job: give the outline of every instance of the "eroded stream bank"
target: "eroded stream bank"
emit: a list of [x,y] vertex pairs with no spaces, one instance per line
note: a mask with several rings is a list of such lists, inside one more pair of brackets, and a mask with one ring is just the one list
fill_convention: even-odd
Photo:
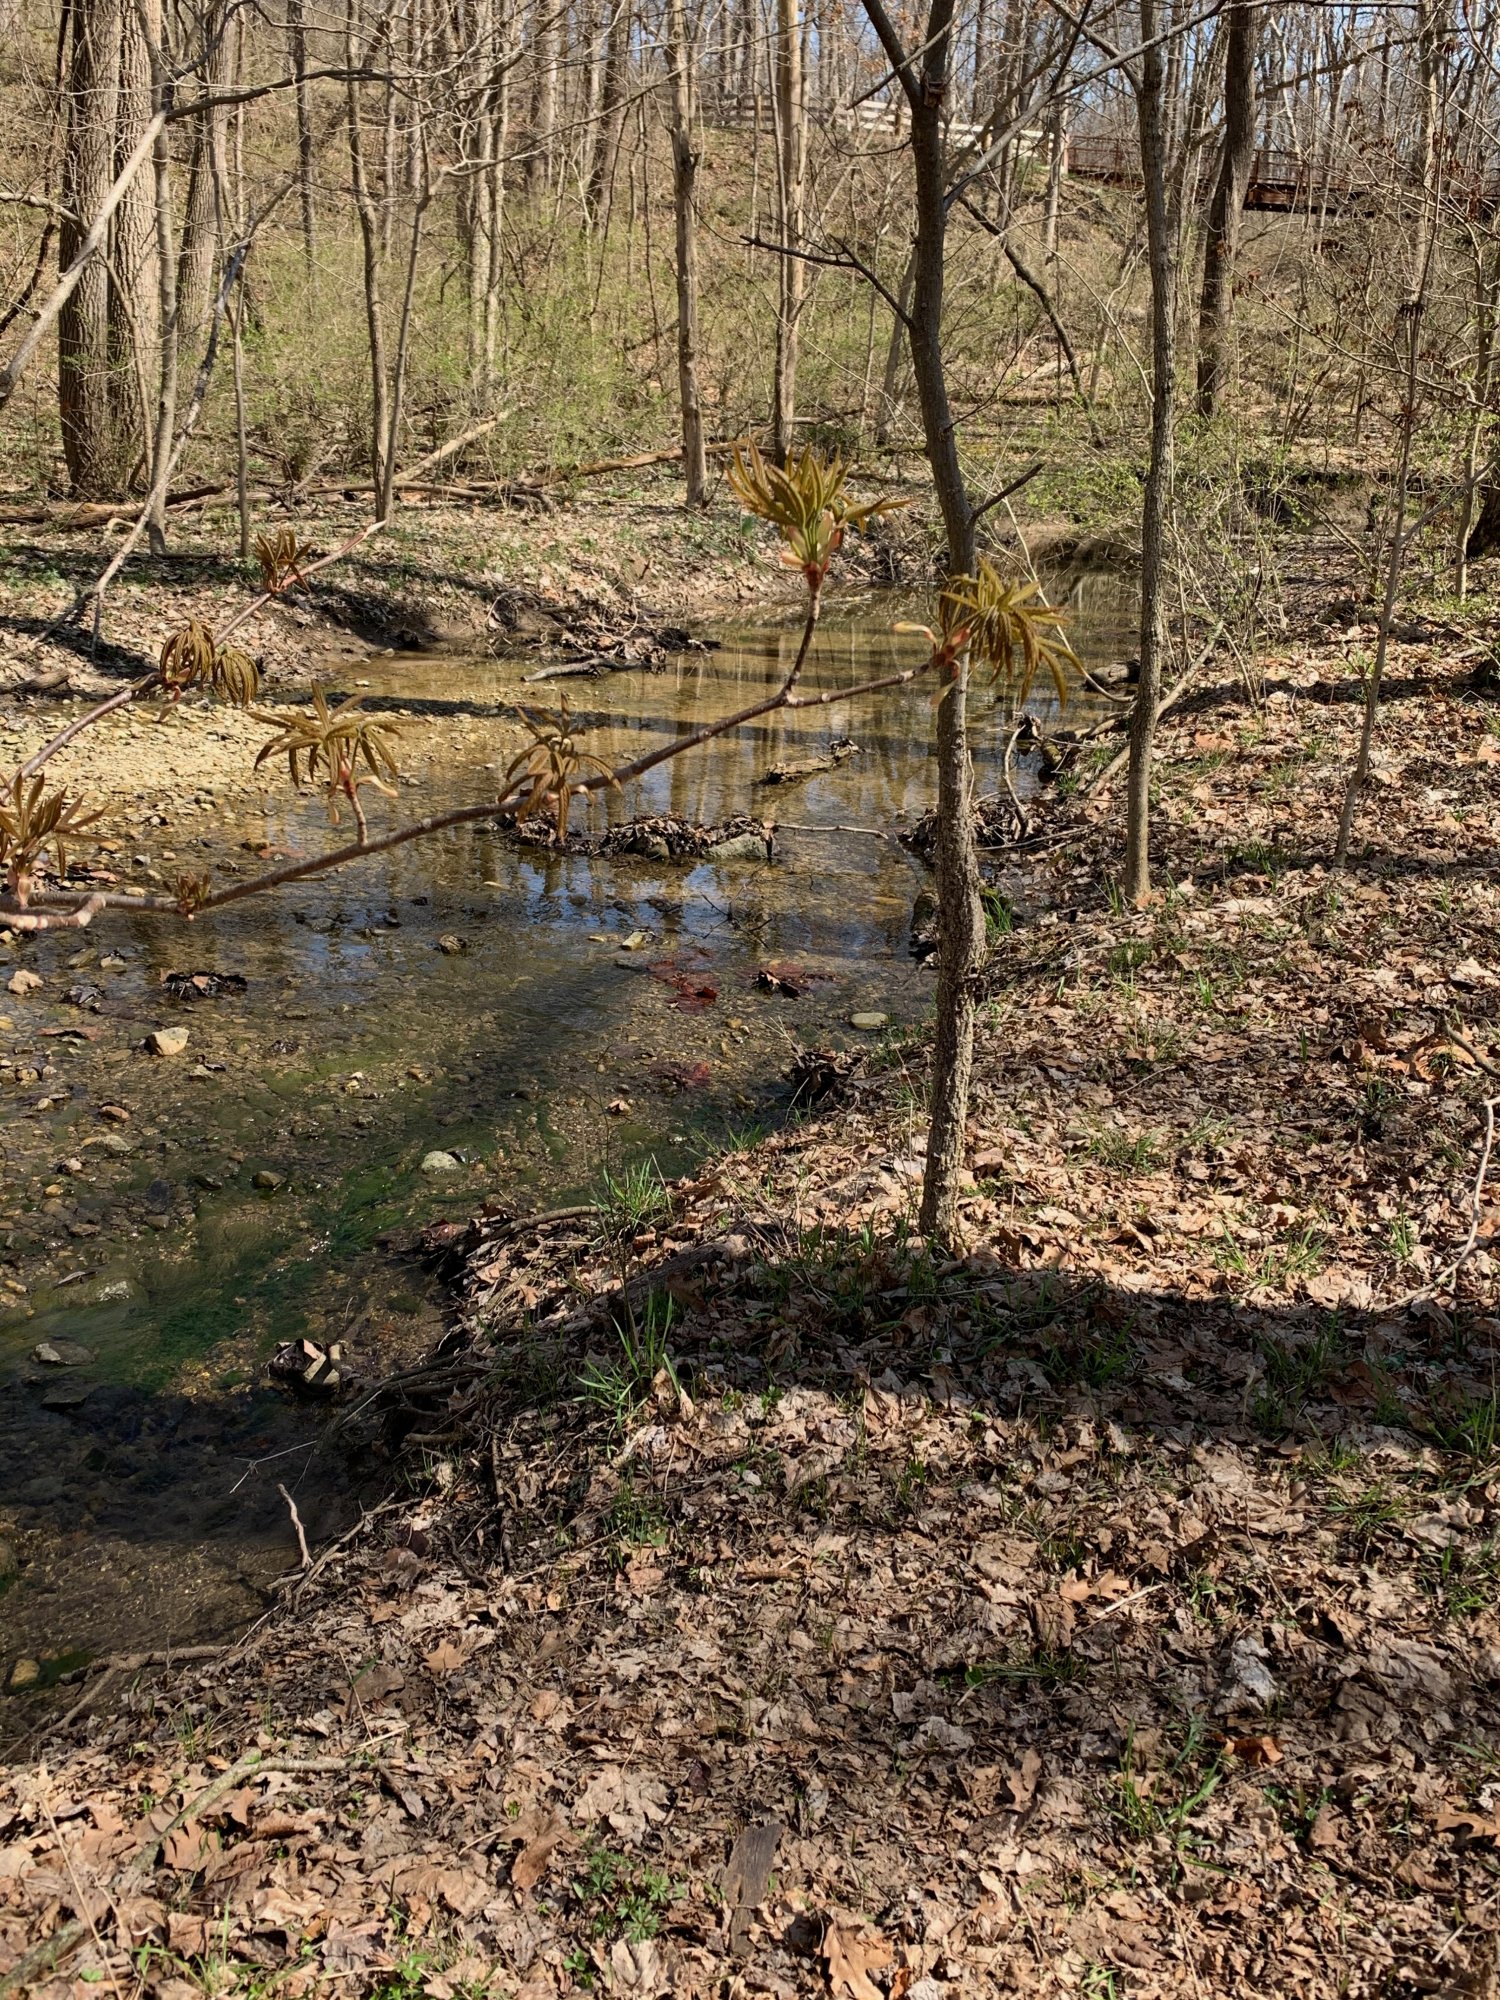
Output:
[[[894,1031],[922,1015],[930,987],[907,949],[913,902],[927,875],[891,836],[930,804],[930,701],[917,693],[780,717],[662,767],[607,811],[713,821],[747,809],[783,824],[776,864],[586,860],[519,851],[488,829],[460,831],[276,898],[236,905],[190,927],[144,917],[10,947],[0,986],[24,969],[43,983],[2,997],[0,1039],[7,1095],[0,1377],[0,1560],[4,1674],[23,1656],[54,1678],[84,1654],[216,1636],[244,1624],[296,1549],[279,1484],[293,1493],[314,1539],[336,1532],[361,1498],[359,1478],[320,1439],[322,1418],[268,1386],[264,1361],[279,1340],[342,1340],[356,1376],[373,1379],[428,1346],[441,1324],[441,1297],[399,1247],[420,1223],[496,1200],[526,1206],[569,1198],[648,1158],[670,1175],[736,1130],[785,1112],[784,1074],[797,1046],[867,1039],[850,1017],[884,1015]],[[520,742],[511,705],[568,696],[596,754],[618,762],[693,721],[740,706],[784,673],[798,631],[778,622],[718,633],[718,650],[685,654],[664,672],[532,686],[526,661],[408,656],[369,659],[343,684],[404,723],[400,812],[479,796]],[[259,732],[240,717],[203,713],[107,724],[58,761],[58,775],[111,803],[106,865],[148,889],[186,869],[250,870],[264,852],[313,852],[329,838],[321,809],[248,770]],[[851,682],[919,642],[891,635],[891,607],[871,598],[838,606],[822,632],[811,677],[826,687]],[[1117,659],[1128,646],[1128,592],[1106,581],[1083,596],[1073,636],[1086,658]],[[0,754],[25,753],[55,725],[57,708],[39,704],[0,733]],[[858,746],[830,769],[793,785],[759,786],[771,766],[812,761],[836,741]],[[230,976],[212,998],[174,998],[167,973]],[[1000,708],[977,744],[989,784],[1007,733]],[[180,1055],[153,1058],[141,1044],[159,1027],[188,1030]],[[33,1359],[44,1342],[72,1365]],[[423,1172],[433,1152],[457,1166]]]

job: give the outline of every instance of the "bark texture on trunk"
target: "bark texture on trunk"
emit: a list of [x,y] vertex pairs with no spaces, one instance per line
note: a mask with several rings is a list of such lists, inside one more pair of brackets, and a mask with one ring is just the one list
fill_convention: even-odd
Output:
[[[120,193],[100,249],[89,259],[59,311],[59,416],[71,489],[77,497],[115,497],[123,491],[147,450],[157,403],[160,303],[157,258],[157,182],[138,172]],[[147,135],[153,112],[149,55],[135,0],[71,0],[66,31],[67,70],[58,262],[65,271],[80,252],[123,167]]]
[[777,0],[774,103],[777,117],[779,222],[783,253],[780,259],[773,400],[772,445],[777,462],[784,463],[794,444],[797,381],[799,321],[803,306],[805,270],[797,251],[802,247],[805,154],[801,0]]
[[[937,707],[937,742],[939,832],[935,858],[940,917],[940,937],[928,1144],[920,1216],[921,1229],[946,1243],[956,1240],[972,1064],[977,976],[985,946],[971,805],[971,777],[967,736],[967,668],[960,659]],[[973,572],[975,552],[974,513],[963,479],[946,379],[942,338],[947,214],[944,135],[955,0],[933,0],[922,39],[920,66],[909,58],[880,0],[864,0],[867,12],[904,89],[910,109],[916,212],[907,331],[929,463],[948,541],[946,568],[949,576]]]
[[[119,428],[137,441],[137,457],[149,450],[148,433],[155,410],[161,333],[160,282],[157,264],[158,189],[155,177],[142,173],[132,181],[117,210],[109,249],[114,285],[111,314],[111,386]],[[151,120],[153,105],[152,68],[144,24],[136,0],[124,0],[121,16],[119,124],[116,140],[116,166],[121,165]]]
[[632,23],[631,0],[617,0],[610,20],[601,93],[598,134],[588,189],[588,207],[595,220],[606,213],[610,203],[625,119]]
[[[118,120],[120,0],[71,0],[65,112],[66,120],[60,194],[64,211],[59,230],[59,267],[66,269],[77,255],[91,218],[98,212],[115,178],[115,142]],[[59,315],[59,396],[62,439],[72,492],[81,498],[114,496],[128,473],[131,453],[117,431],[115,405],[109,393],[111,283],[108,260],[97,254],[85,267]]]
[[668,0],[667,60],[670,74],[673,181],[676,244],[677,350],[686,505],[703,506],[707,499],[707,475],[698,369],[698,285],[695,199],[698,158],[694,140],[690,60],[683,0]]
[[288,0],[288,27],[293,73],[296,79],[295,98],[298,139],[299,205],[304,257],[309,286],[313,279],[315,266],[314,138],[312,124],[309,86],[306,80],[307,48],[304,0]]
[[1246,0],[1232,0],[1228,13],[1226,41],[1225,116],[1223,151],[1209,211],[1199,315],[1197,382],[1197,411],[1206,422],[1215,418],[1232,376],[1233,287],[1243,210],[1255,148],[1255,53],[1257,12]]
[[1151,290],[1152,413],[1149,467],[1143,496],[1142,524],[1140,670],[1130,732],[1124,889],[1131,903],[1141,903],[1150,892],[1150,787],[1166,637],[1164,593],[1167,564],[1167,532],[1174,480],[1177,248],[1169,201],[1166,64],[1160,43],[1150,44],[1162,25],[1157,0],[1141,0],[1141,34],[1148,45],[1141,57],[1137,88],[1139,131]]

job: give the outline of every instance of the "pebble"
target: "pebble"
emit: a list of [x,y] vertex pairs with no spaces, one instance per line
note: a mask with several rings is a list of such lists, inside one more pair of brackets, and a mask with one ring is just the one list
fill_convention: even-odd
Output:
[[271,1170],[263,1169],[255,1172],[252,1178],[252,1184],[256,1189],[273,1192],[285,1185],[285,1176]]
[[438,937],[437,948],[443,955],[451,956],[461,954],[467,950],[467,941],[456,934],[448,933]]
[[149,1052],[160,1057],[177,1057],[185,1051],[189,1038],[189,1031],[185,1028],[172,1027],[155,1030],[147,1036],[145,1045]]
[[849,1018],[849,1025],[858,1030],[872,1032],[885,1028],[889,1023],[889,1015],[878,1011],[864,1011],[852,1014]]
[[21,1692],[36,1685],[41,1680],[41,1668],[38,1660],[24,1656],[15,1661],[9,1677],[8,1686],[10,1692]]
[[7,983],[7,991],[18,997],[24,997],[40,989],[44,983],[42,977],[24,967],[17,969]]
[[94,1352],[81,1343],[66,1337],[60,1337],[54,1340],[41,1341],[32,1351],[32,1359],[39,1364],[66,1367],[87,1365],[95,1359]]
[[440,1150],[432,1150],[421,1161],[421,1171],[426,1174],[446,1174],[460,1171],[462,1164],[452,1153]]

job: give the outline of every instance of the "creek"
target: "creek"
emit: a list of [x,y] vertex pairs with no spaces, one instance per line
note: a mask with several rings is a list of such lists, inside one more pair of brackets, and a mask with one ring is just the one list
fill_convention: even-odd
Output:
[[[659,767],[626,796],[605,795],[600,818],[664,812],[708,823],[745,811],[786,823],[774,863],[583,858],[522,849],[486,826],[461,829],[183,926],[143,915],[18,946],[11,956],[45,982],[24,1000],[0,999],[5,1109],[0,1225],[0,1687],[21,1657],[39,1664],[42,1691],[93,1653],[204,1641],[245,1627],[296,1552],[283,1485],[315,1544],[340,1531],[388,1475],[322,1444],[327,1414],[273,1386],[265,1362],[280,1341],[341,1341],[358,1384],[421,1355],[444,1326],[439,1288],[402,1248],[424,1222],[468,1216],[485,1200],[540,1207],[579,1198],[647,1159],[671,1178],[731,1136],[785,1116],[794,1048],[871,1040],[850,1016],[882,1014],[894,1032],[925,1018],[932,980],[909,953],[912,907],[928,872],[893,836],[932,804],[932,693],[921,684],[889,694],[771,717]],[[339,684],[403,723],[401,801],[366,794],[373,827],[479,796],[517,749],[514,703],[554,707],[565,692],[588,750],[614,764],[773,688],[792,661],[801,628],[780,618],[713,632],[717,650],[682,654],[665,671],[529,684],[527,660],[404,654],[364,662]],[[154,795],[142,779],[163,861],[192,839],[215,866],[251,868],[245,852],[312,853],[331,839],[320,803],[271,786],[231,814]],[[806,679],[833,689],[920,656],[921,640],[890,630],[901,608],[868,596],[830,605]],[[1133,649],[1133,590],[1119,578],[1083,577],[1065,588],[1084,662],[1117,662]],[[974,734],[978,789],[993,790],[1010,719],[1003,700],[979,693]],[[161,978],[173,970],[240,976],[245,987],[193,1002],[169,999]],[[832,768],[789,785],[757,783],[769,766],[811,760],[842,739],[858,746]],[[165,1024],[189,1028],[188,1049],[172,1059],[143,1054],[144,1036]],[[39,1694],[0,1703],[0,1745],[18,1740]],[[767,963],[797,967],[796,996],[756,983]],[[422,1170],[434,1151],[457,1159],[445,1173]],[[1038,714],[1056,716],[1046,687],[1032,697]]]

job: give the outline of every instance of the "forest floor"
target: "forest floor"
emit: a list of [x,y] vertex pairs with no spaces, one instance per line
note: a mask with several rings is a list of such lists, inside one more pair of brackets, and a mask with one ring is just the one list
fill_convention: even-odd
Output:
[[595,1215],[487,1216],[440,1236],[460,1305],[445,1351],[365,1414],[406,1475],[352,1537],[311,1554],[242,1642],[189,1670],[119,1669],[0,1784],[0,1993],[200,1995],[765,1994],[920,2000],[971,1994],[1493,1996],[1500,1988],[1500,1318],[1495,1317],[1500,1187],[1488,1153],[1500,1075],[1494,620],[1402,629],[1351,869],[1328,863],[1372,633],[1358,611],[1309,606],[1248,688],[1221,668],[1163,721],[1154,904],[1131,912],[1110,895],[1119,800],[1075,769],[1030,855],[993,857],[1003,899],[980,1032],[963,1255],[935,1261],[911,1232],[923,1148],[921,1040],[890,1039],[799,1121],[670,1188],[635,1176]]

